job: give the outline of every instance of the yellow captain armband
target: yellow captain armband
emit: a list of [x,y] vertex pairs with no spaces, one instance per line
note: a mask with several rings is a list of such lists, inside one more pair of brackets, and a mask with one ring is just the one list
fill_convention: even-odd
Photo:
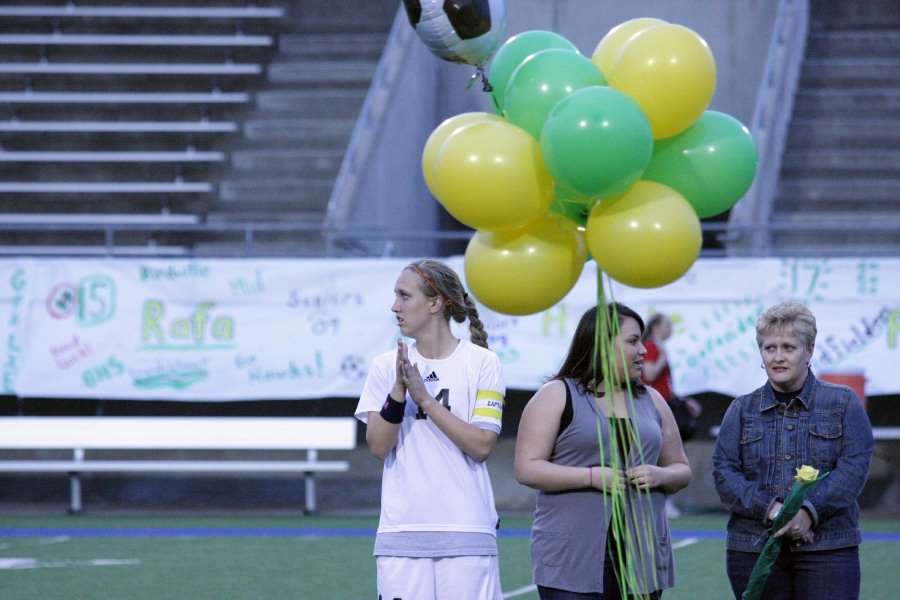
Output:
[[476,395],[475,406],[472,415],[472,421],[482,423],[500,426],[502,419],[504,400],[503,396],[499,392],[492,390],[478,390]]

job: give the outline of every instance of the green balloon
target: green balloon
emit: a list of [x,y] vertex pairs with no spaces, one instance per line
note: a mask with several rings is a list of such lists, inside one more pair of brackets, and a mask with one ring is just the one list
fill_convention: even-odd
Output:
[[568,191],[558,187],[556,190],[556,195],[548,211],[561,215],[582,227],[586,227],[593,203],[589,199],[583,198],[570,194]]
[[488,80],[493,90],[493,96],[497,106],[501,112],[505,104],[505,92],[509,79],[514,71],[526,58],[540,51],[554,48],[568,50],[578,54],[577,47],[564,37],[553,32],[541,30],[531,30],[512,36],[498,49],[493,58],[488,73]]
[[730,209],[740,200],[750,187],[755,177],[758,156],[756,143],[745,126],[729,115],[715,111],[706,111],[691,127],[679,134],[656,142],[651,160],[642,178],[664,184],[679,192],[693,207],[701,219],[717,215]]
[[623,93],[604,86],[593,86],[576,91],[559,101],[546,120],[540,137],[542,156],[546,167],[558,185],[574,195],[594,199],[603,198],[625,192],[640,178],[650,159],[653,147],[652,133],[649,121],[638,105]]
[[587,57],[561,49],[549,49],[533,54],[515,69],[507,85],[504,115],[508,121],[526,130],[536,139],[540,139],[541,131],[548,115],[560,100],[578,90],[593,86],[606,86],[606,80],[600,70]]

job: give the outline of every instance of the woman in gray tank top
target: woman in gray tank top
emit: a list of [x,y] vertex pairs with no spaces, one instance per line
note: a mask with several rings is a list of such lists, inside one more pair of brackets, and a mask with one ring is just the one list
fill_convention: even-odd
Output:
[[582,316],[560,371],[531,398],[523,413],[517,436],[515,467],[518,482],[537,489],[535,515],[531,541],[534,580],[542,600],[602,600],[628,597],[654,599],[674,584],[674,565],[664,499],[688,485],[691,473],[674,417],[661,395],[639,381],[645,350],[641,341],[644,325],[640,315],[622,304],[607,305],[608,329],[614,352],[609,386],[603,382],[602,358],[594,354],[597,308],[591,308]]

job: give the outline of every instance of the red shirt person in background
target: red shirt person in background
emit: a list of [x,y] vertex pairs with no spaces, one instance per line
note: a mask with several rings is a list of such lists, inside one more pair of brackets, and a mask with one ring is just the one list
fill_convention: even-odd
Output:
[[689,397],[680,397],[675,393],[665,346],[666,341],[672,334],[672,325],[670,319],[662,313],[656,313],[649,319],[643,341],[646,351],[642,374],[643,382],[657,390],[670,405],[679,424],[680,433],[684,442],[691,437],[696,427],[696,419],[702,412],[702,407],[698,401]]
[[[642,373],[642,380],[645,384],[654,388],[669,404],[678,425],[680,435],[683,442],[691,438],[696,428],[696,420],[702,412],[702,407],[698,401],[689,397],[680,397],[675,394],[665,345],[665,341],[672,335],[672,325],[670,319],[662,313],[656,313],[649,319],[642,342],[646,350]],[[669,499],[666,504],[667,515],[671,518],[679,516],[680,512]]]

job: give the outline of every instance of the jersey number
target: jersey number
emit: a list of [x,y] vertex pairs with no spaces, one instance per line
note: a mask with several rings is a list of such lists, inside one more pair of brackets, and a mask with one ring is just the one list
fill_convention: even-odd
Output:
[[[448,411],[451,409],[449,401],[449,390],[445,388],[439,392],[435,398],[438,402],[444,406]],[[416,418],[419,419],[427,419],[427,416],[424,412],[420,406],[417,411]]]

